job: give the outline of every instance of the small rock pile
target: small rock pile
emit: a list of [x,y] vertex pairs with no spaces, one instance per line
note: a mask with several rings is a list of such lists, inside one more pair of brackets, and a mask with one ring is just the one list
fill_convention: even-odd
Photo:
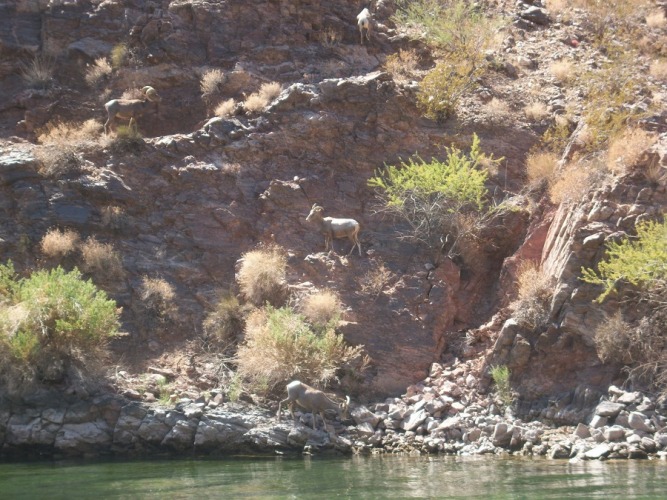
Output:
[[636,392],[626,392],[614,386],[609,387],[608,399],[603,399],[589,414],[584,423],[573,426],[555,427],[541,421],[525,422],[513,415],[510,408],[502,411],[502,405],[492,396],[478,393],[478,378],[475,374],[472,361],[455,363],[446,368],[438,364],[432,366],[429,377],[421,383],[409,387],[407,393],[399,398],[389,398],[382,403],[354,408],[350,414],[356,425],[348,429],[355,452],[384,453],[410,452],[415,453],[445,453],[462,455],[511,453],[529,456],[547,456],[551,458],[580,460],[586,459],[667,457],[667,402]]

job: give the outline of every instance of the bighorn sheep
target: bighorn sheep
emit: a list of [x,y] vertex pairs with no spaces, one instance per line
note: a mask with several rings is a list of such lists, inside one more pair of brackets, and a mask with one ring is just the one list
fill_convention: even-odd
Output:
[[324,208],[316,204],[314,204],[306,220],[318,224],[320,232],[325,236],[325,250],[333,249],[333,239],[342,238],[346,237],[354,243],[348,255],[351,254],[357,245],[360,257],[362,252],[358,236],[360,229],[359,223],[353,219],[346,219],[327,217],[323,217]]
[[364,8],[357,16],[357,23],[359,28],[361,40],[361,44],[364,45],[364,33],[367,39],[370,43],[370,35],[372,27],[372,19],[371,14],[368,8]]
[[146,86],[141,89],[144,99],[113,99],[105,104],[105,108],[108,114],[108,118],[104,125],[105,136],[108,132],[108,128],[113,124],[117,118],[129,120],[129,127],[136,126],[136,119],[144,113],[151,106],[160,102],[161,99],[156,90],[150,86]]
[[347,418],[347,413],[349,408],[350,400],[349,396],[346,396],[346,402],[339,404],[329,398],[321,391],[311,387],[297,380],[290,382],[287,386],[288,397],[280,402],[277,414],[278,421],[281,421],[281,408],[283,403],[289,403],[290,415],[295,419],[293,404],[296,403],[306,410],[312,412],[313,420],[313,430],[316,430],[316,413],[319,413],[326,429],[326,421],[323,413],[327,410],[336,411],[337,415],[342,419]]

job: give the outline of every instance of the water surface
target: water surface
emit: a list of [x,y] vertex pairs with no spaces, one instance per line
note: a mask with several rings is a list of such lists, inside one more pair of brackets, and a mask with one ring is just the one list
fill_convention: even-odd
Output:
[[575,464],[555,460],[482,457],[380,457],[322,458],[235,458],[211,460],[78,461],[19,463],[0,463],[0,499],[117,499],[300,498],[349,498],[372,499],[397,498],[500,498],[514,499],[557,498],[643,498],[650,499],[667,498],[667,488],[664,477],[667,472],[667,462],[659,460],[637,461],[582,462]]

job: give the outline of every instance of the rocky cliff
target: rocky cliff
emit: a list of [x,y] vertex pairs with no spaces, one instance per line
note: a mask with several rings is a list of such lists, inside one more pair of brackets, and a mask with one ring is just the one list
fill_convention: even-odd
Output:
[[[0,97],[0,260],[13,259],[24,271],[43,263],[38,244],[49,227],[69,228],[112,244],[122,257],[122,272],[100,283],[122,307],[126,336],[114,342],[115,362],[137,376],[149,365],[163,364],[175,369],[192,391],[212,388],[203,353],[196,348],[203,319],[220,292],[234,287],[235,264],[243,253],[261,243],[275,242],[289,251],[289,283],[295,290],[328,287],[338,292],[346,309],[342,332],[349,343],[365,345],[372,367],[357,394],[362,399],[401,394],[407,386],[426,377],[432,363],[461,357],[508,365],[527,412],[553,394],[573,394],[579,386],[605,392],[620,368],[600,363],[590,337],[604,310],[590,305],[596,290],[578,281],[579,269],[599,261],[605,242],[620,231],[630,231],[637,221],[663,213],[667,196],[663,177],[653,182],[640,174],[624,176],[559,207],[543,199],[536,210],[528,211],[528,202],[497,224],[474,267],[447,259],[437,263],[430,254],[396,237],[396,221],[378,216],[367,181],[377,169],[418,152],[422,157],[438,156],[444,146],[469,144],[473,133],[480,137],[483,149],[505,161],[489,182],[489,189],[509,196],[524,186],[524,158],[548,126],[547,120],[528,121],[520,111],[535,87],[542,90],[551,113],[558,113],[570,97],[547,73],[546,63],[563,56],[594,57],[577,39],[578,24],[552,22],[521,1],[509,11],[494,3],[495,12],[514,20],[501,50],[488,56],[495,69],[464,102],[460,114],[443,123],[423,118],[415,106],[416,81],[397,81],[382,68],[387,56],[401,49],[415,49],[424,70],[433,63],[426,47],[398,32],[390,21],[391,1],[375,13],[378,24],[373,43],[359,46],[355,18],[363,2],[300,0],[29,1],[0,4]],[[36,141],[40,130],[51,121],[105,120],[104,103],[131,87],[154,86],[162,97],[158,114],[142,116],[139,125],[146,139],[126,150],[95,146],[78,150],[80,169],[65,176],[44,176],[43,157],[54,152]],[[506,307],[513,299],[517,263],[528,260],[540,262],[555,281],[547,328],[529,332],[512,320]],[[215,66],[227,74],[219,98],[242,98],[270,80],[280,82],[284,90],[263,112],[215,119],[200,89],[201,74]],[[324,254],[322,237],[303,219],[314,202],[324,205],[328,213],[353,217],[361,222],[362,257]],[[142,276],[162,277],[176,288],[179,318],[165,328],[147,326],[136,305]],[[43,89],[26,88],[21,69],[37,54],[49,54],[56,61],[54,83]],[[128,60],[102,81],[87,86],[84,77],[87,67],[125,43]],[[386,287],[377,295],[362,294],[359,279],[382,263],[390,273]],[[662,169],[666,164],[664,118],[657,118],[661,141],[650,156]],[[488,107],[489,101],[502,96],[511,106],[500,113]],[[466,332],[482,332],[476,344]],[[189,368],[173,361],[188,357]]]

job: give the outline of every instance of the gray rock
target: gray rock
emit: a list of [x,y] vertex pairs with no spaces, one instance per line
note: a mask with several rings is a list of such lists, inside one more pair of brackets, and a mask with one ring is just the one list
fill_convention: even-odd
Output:
[[579,423],[576,428],[573,434],[578,438],[582,439],[586,439],[592,436],[589,430],[588,426],[585,425],[581,423]]
[[521,18],[529,21],[539,25],[547,25],[551,22],[546,9],[539,7],[535,6],[531,6],[526,9],[520,12],[519,14]]
[[601,459],[606,457],[610,454],[611,450],[608,444],[603,443],[599,445],[584,453],[584,458],[594,460]]
[[628,417],[628,424],[631,429],[637,430],[649,433],[653,433],[655,430],[651,426],[649,421],[644,414],[637,412],[631,412]]
[[596,407],[595,414],[604,417],[616,417],[625,407],[625,405],[620,403],[614,403],[610,401],[603,401]]
[[364,423],[369,423],[373,428],[377,426],[380,421],[379,417],[364,406],[359,406],[351,409],[350,415],[357,425]]
[[427,412],[425,410],[421,410],[414,413],[407,418],[407,420],[404,420],[402,424],[402,428],[407,431],[414,431],[418,427],[425,421],[428,416]]
[[112,444],[112,430],[102,419],[94,422],[73,424],[64,424],[59,431],[55,440],[54,447],[64,452],[80,454],[86,453],[91,448],[98,452]]
[[593,429],[598,429],[604,427],[607,423],[609,418],[597,415],[593,415],[595,416],[591,419],[590,426]]
[[571,451],[569,446],[565,443],[558,443],[551,447],[548,453],[549,458],[554,459],[561,459],[570,458],[570,453]]
[[494,446],[505,447],[509,445],[513,434],[514,428],[513,426],[503,422],[500,422],[494,427],[494,431],[491,439]]
[[606,441],[610,442],[619,441],[625,438],[625,431],[622,427],[618,426],[612,426],[602,431]]

